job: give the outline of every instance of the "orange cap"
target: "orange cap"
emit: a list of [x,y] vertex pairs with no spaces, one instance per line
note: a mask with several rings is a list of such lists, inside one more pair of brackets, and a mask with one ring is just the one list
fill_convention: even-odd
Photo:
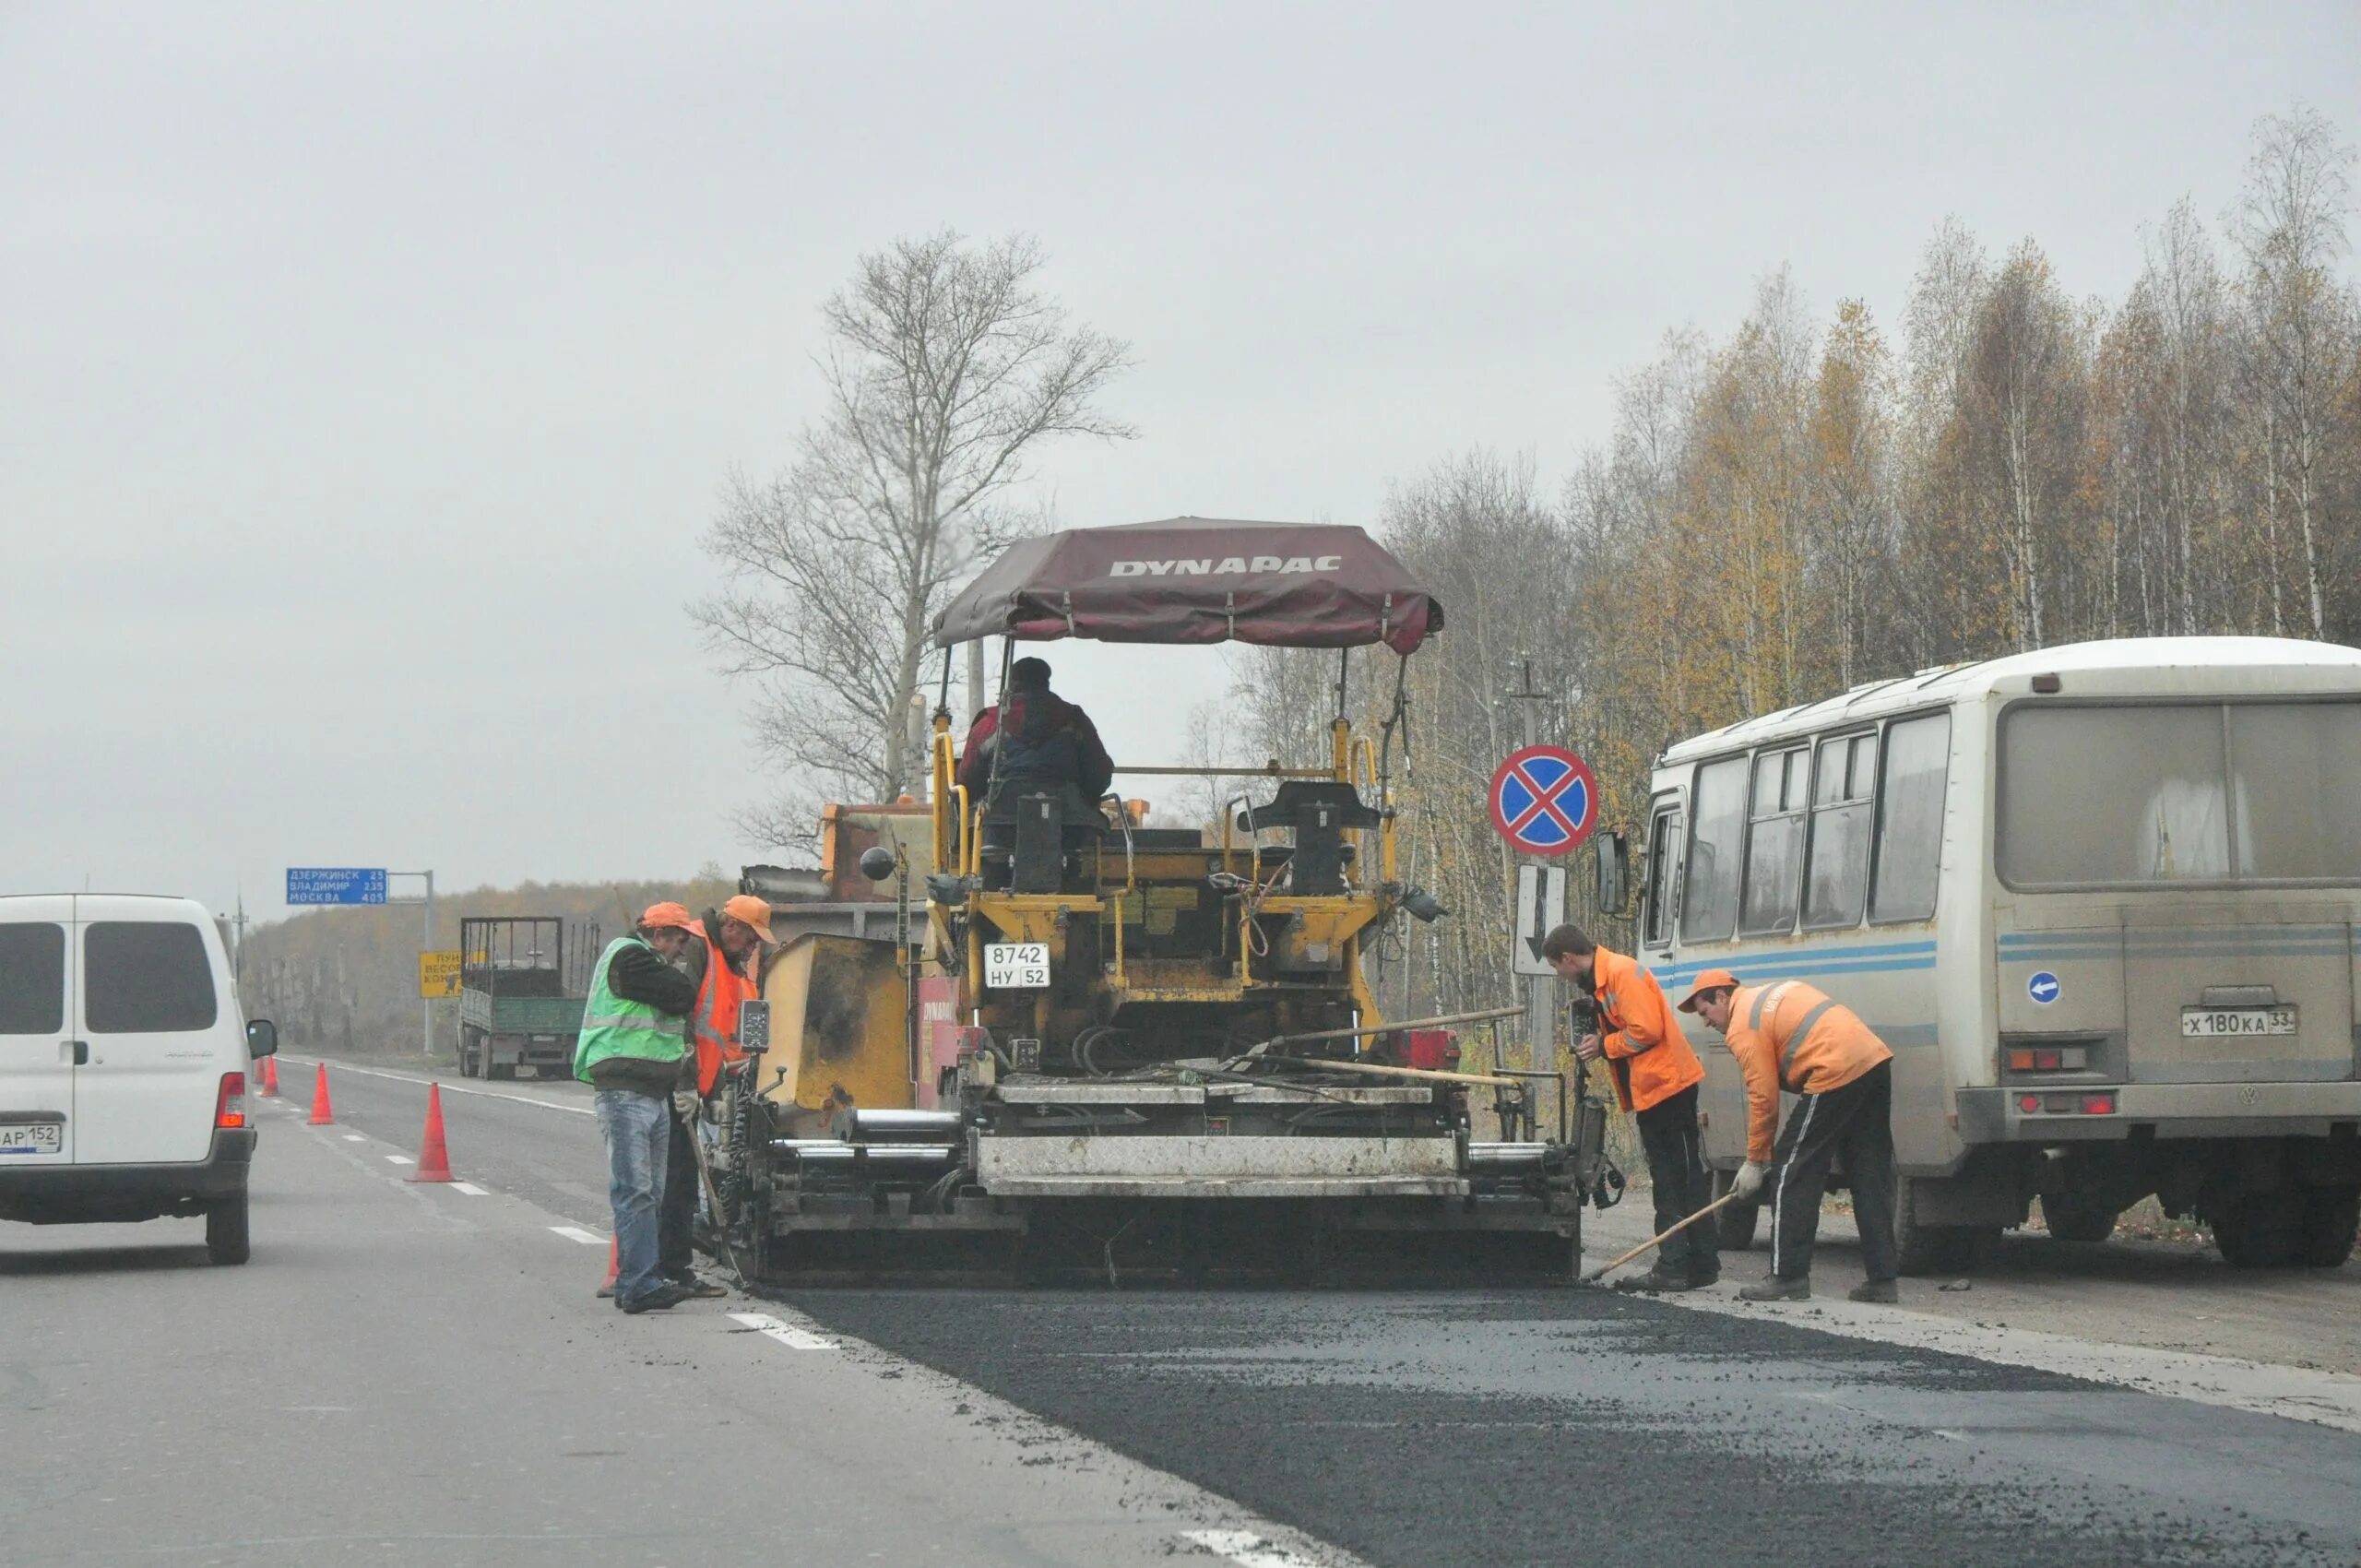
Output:
[[1725,968],[1710,968],[1700,972],[1684,997],[1678,1004],[1679,1010],[1693,1014],[1698,1011],[1697,999],[1702,992],[1720,988],[1737,988],[1740,982],[1732,972]]
[[663,901],[649,906],[639,919],[638,924],[645,929],[677,929],[693,932],[695,929],[694,918],[684,905],[675,901]]
[[737,920],[752,928],[765,944],[777,944],[770,927],[771,907],[764,900],[752,895],[741,894],[730,897],[723,904],[721,912],[725,917]]

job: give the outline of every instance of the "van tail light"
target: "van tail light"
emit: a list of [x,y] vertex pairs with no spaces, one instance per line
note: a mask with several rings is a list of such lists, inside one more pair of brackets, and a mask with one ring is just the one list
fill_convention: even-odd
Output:
[[2017,1108],[2023,1113],[2111,1115],[2117,1111],[2117,1092],[2111,1089],[2100,1091],[2023,1093],[2017,1097]]
[[248,1125],[246,1108],[246,1080],[243,1072],[231,1072],[222,1075],[218,1095],[215,1129],[243,1129]]

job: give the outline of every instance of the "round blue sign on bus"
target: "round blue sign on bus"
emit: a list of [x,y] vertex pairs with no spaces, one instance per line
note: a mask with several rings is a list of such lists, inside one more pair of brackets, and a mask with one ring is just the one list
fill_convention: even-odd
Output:
[[2051,971],[2043,970],[2034,973],[2027,981],[2027,994],[2035,1004],[2045,1006],[2055,1003],[2060,995],[2062,989],[2058,977]]

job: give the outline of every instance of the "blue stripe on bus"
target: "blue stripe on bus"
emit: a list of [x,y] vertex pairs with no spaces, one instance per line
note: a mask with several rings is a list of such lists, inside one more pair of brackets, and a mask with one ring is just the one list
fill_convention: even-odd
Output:
[[[2355,928],[2337,926],[2261,926],[2251,928],[2194,927],[2175,931],[2157,928],[2129,928],[2128,940],[2142,943],[2225,942],[2284,943],[2292,942],[2344,944]],[[2046,944],[2086,942],[2098,933],[2088,928],[2044,932],[2008,933],[1998,936],[1997,944],[2003,949],[2040,946]]]
[[2059,959],[2084,959],[2200,957],[2252,956],[2261,957],[2311,956],[2345,957],[2351,950],[2344,944],[2277,944],[2228,943],[2193,945],[2162,946],[2136,945],[2126,947],[2114,944],[2069,946],[2013,950],[1998,955],[2003,964],[2023,965]]

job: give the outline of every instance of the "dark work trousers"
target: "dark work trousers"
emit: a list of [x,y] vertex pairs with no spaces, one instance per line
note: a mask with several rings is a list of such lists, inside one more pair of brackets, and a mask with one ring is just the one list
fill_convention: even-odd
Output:
[[[1698,1087],[1693,1085],[1636,1114],[1635,1118],[1654,1191],[1655,1230],[1660,1232],[1712,1203],[1712,1179],[1703,1157],[1697,1112]],[[1660,1244],[1658,1265],[1667,1273],[1685,1273],[1693,1283],[1708,1283],[1719,1276],[1719,1259],[1714,1220],[1708,1218],[1688,1228]]]
[[670,1123],[664,1197],[659,1235],[658,1272],[668,1278],[675,1278],[694,1271],[693,1228],[703,1193],[691,1139],[698,1135],[695,1126],[670,1108],[668,1097],[668,1112]]
[[1809,1276],[1821,1205],[1834,1158],[1843,1157],[1869,1281],[1893,1280],[1898,1272],[1894,1230],[1895,1168],[1891,1127],[1892,1064],[1889,1060],[1845,1085],[1821,1094],[1801,1096],[1784,1127],[1766,1182],[1772,1217],[1773,1276],[1786,1281]]

